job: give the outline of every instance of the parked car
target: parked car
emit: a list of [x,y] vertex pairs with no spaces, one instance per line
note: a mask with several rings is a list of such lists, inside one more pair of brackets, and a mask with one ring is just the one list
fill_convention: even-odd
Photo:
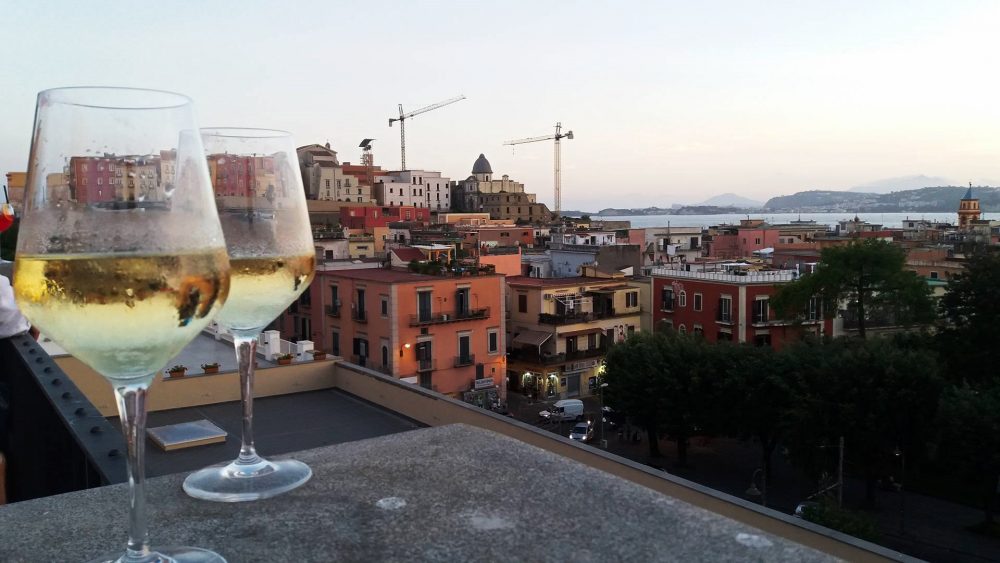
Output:
[[582,400],[576,399],[565,399],[556,402],[552,408],[540,412],[539,416],[544,419],[551,420],[579,420],[583,419],[584,407]]
[[590,442],[594,436],[594,426],[591,421],[586,421],[582,422],[578,422],[573,428],[569,434],[569,439],[585,442]]

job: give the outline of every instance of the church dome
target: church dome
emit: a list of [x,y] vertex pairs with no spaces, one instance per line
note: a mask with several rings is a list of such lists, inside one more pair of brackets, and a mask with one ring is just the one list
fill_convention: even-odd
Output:
[[472,175],[479,174],[492,174],[493,172],[491,166],[489,162],[484,155],[485,154],[480,154],[478,158],[475,162],[472,171]]

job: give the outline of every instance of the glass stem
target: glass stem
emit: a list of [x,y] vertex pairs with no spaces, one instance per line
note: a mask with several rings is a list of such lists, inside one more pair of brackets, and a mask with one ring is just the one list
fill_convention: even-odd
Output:
[[255,365],[257,342],[257,337],[233,336],[238,364],[243,412],[242,440],[240,453],[236,463],[250,465],[262,461],[255,451],[253,435],[253,379],[255,371]]
[[128,545],[123,561],[143,560],[149,556],[148,531],[146,513],[144,457],[146,416],[147,416],[146,403],[147,383],[117,386],[115,390],[122,428],[127,444],[127,464],[129,480],[129,508],[130,516]]

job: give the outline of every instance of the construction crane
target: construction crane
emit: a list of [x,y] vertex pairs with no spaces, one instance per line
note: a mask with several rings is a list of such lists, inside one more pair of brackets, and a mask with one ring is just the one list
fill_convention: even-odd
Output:
[[555,126],[555,133],[550,135],[520,139],[505,142],[504,145],[515,145],[550,140],[554,140],[554,211],[557,216],[561,213],[561,147],[560,142],[562,138],[573,139],[574,135],[572,131],[561,133],[561,122],[557,122]]
[[467,98],[463,95],[436,103],[408,113],[404,113],[402,104],[398,104],[399,114],[399,118],[389,118],[389,127],[397,120],[400,124],[401,146],[401,170],[406,170],[405,149],[405,120],[420,114],[428,112],[457,102]]

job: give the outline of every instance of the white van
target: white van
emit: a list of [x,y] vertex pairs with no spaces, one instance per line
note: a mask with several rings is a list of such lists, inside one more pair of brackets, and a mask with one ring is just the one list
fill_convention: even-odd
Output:
[[544,410],[539,413],[541,418],[551,420],[579,420],[583,418],[584,410],[584,406],[582,400],[576,399],[565,399],[556,402],[552,409],[548,410]]

